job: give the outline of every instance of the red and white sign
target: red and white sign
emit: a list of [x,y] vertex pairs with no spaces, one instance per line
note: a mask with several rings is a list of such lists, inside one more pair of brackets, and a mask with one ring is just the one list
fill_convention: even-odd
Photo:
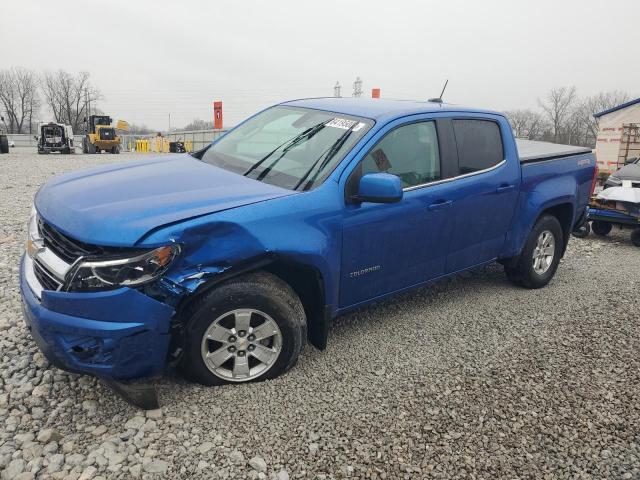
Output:
[[223,127],[223,120],[222,101],[215,101],[213,102],[214,112],[214,129],[222,129]]

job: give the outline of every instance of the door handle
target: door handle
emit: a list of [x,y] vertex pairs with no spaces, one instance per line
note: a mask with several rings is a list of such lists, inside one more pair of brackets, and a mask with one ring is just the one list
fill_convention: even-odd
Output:
[[514,190],[514,185],[502,185],[496,189],[496,193],[501,194],[499,193],[504,193],[509,192]]
[[450,200],[438,200],[428,206],[429,211],[441,210],[447,208],[451,206],[453,202]]

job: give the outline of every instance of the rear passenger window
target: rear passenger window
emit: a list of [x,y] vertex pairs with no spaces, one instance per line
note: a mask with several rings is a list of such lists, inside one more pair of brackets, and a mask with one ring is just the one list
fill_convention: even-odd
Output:
[[441,179],[439,150],[436,130],[434,122],[428,121],[401,126],[389,132],[369,153],[362,161],[362,174],[385,172],[400,177],[405,188],[432,182]]
[[464,174],[471,173],[486,169],[494,166],[504,159],[503,147],[499,125],[495,122],[487,120],[472,120],[453,120],[453,125],[457,146],[459,162],[459,174]]

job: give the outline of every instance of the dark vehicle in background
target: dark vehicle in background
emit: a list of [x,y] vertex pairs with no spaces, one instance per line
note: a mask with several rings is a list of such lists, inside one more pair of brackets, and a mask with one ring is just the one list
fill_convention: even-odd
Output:
[[1,120],[2,124],[0,124],[0,154],[5,153],[9,153],[9,143],[8,138],[6,134],[6,129],[4,125],[4,117],[0,117],[0,122]]
[[611,174],[606,181],[604,186],[605,188],[621,186],[624,180],[629,180],[635,182],[640,182],[640,157],[636,157],[628,160],[623,167]]
[[35,137],[37,141],[37,148],[38,154],[47,154],[53,152],[58,152],[62,154],[68,154],[75,153],[73,132],[71,126],[53,122],[39,124],[38,131],[39,135]]
[[170,142],[169,145],[169,152],[172,153],[186,153],[186,149],[183,141],[176,141],[174,142]]

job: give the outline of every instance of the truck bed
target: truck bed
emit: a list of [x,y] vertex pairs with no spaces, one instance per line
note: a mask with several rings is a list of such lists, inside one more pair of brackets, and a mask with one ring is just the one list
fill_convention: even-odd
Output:
[[536,141],[521,139],[516,139],[516,143],[521,164],[528,163],[537,162],[575,155],[579,155],[587,153],[592,153],[590,149],[584,147],[556,144],[548,142]]

